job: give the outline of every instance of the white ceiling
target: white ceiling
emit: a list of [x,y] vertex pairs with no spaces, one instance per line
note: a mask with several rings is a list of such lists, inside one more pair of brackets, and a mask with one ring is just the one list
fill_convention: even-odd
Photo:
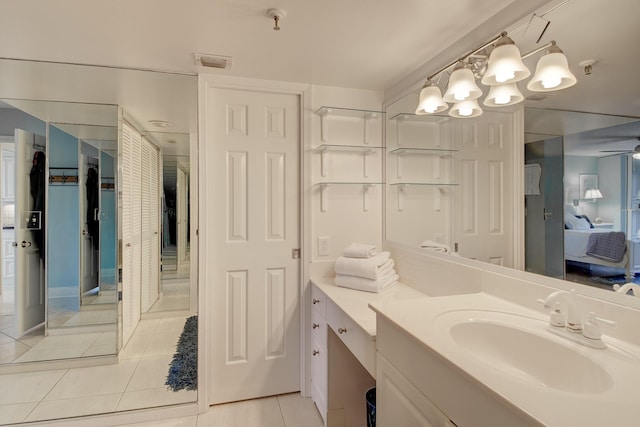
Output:
[[[44,2],[2,0],[2,13],[0,19],[0,39],[6,41],[0,47],[0,56],[7,57],[144,68],[182,72],[197,72],[193,52],[233,56],[233,69],[217,72],[238,76],[367,89],[385,89],[438,53],[442,49],[499,14],[507,15],[513,22],[544,1],[538,0],[463,0],[444,2],[438,0],[325,0],[319,1],[267,0],[114,0],[89,3],[85,0],[56,0]],[[272,30],[273,22],[265,13],[272,7],[283,9],[286,13],[279,32]]]
[[[0,0],[0,57],[141,68],[193,74],[189,76],[136,71],[0,60],[0,98],[49,99],[121,105],[146,131],[155,130],[146,121],[155,119],[170,120],[174,125],[168,131],[174,133],[196,132],[197,91],[193,53],[219,54],[234,57],[231,70],[206,70],[218,74],[388,91],[396,87],[419,84],[429,73],[506,28],[524,53],[536,45],[533,33],[525,26],[534,10],[552,22],[539,44],[554,38],[565,52],[580,82],[574,87],[540,101],[526,103],[530,106],[640,116],[640,79],[636,78],[640,59],[633,47],[640,38],[640,27],[635,22],[640,13],[639,0],[555,0],[547,6],[544,0],[463,0],[444,2],[437,0],[327,0],[321,1],[279,0],[151,0],[91,2],[84,0],[52,0],[45,2]],[[287,15],[280,23],[281,31],[275,31],[265,11],[272,7],[284,9]],[[591,76],[583,76],[577,62],[592,58],[598,60]],[[528,61],[531,69],[539,55]]]

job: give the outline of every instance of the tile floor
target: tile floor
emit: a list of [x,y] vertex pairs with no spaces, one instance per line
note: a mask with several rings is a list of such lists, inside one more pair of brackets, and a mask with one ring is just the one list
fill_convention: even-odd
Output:
[[142,320],[122,354],[118,364],[37,372],[0,375],[0,424],[60,418],[188,402],[196,400],[196,391],[170,392],[164,384],[170,362],[186,318],[182,316]]
[[311,399],[301,397],[299,393],[288,394],[227,404],[212,406],[207,413],[200,415],[147,423],[126,425],[130,427],[207,427],[211,426],[220,427],[323,427],[322,419]]

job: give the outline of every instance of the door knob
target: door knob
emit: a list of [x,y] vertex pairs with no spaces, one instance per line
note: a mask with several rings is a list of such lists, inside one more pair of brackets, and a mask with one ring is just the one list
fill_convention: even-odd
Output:
[[347,332],[347,329],[345,328],[339,328],[338,331],[339,334],[342,334]]
[[23,241],[22,240],[21,245],[24,248],[33,246],[32,245],[32,243],[30,242]]
[[315,356],[319,354],[321,352],[318,350],[313,350],[312,353],[313,356]]
[[317,323],[313,323],[312,328],[315,329],[319,327],[319,324]]
[[13,247],[17,247],[18,246],[17,242],[12,242],[11,246]]

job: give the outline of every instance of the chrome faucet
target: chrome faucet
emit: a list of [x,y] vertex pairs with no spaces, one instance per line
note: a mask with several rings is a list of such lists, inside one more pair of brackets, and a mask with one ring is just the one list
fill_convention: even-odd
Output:
[[589,312],[583,328],[581,313],[577,309],[575,289],[570,292],[559,290],[550,294],[543,300],[537,300],[544,304],[545,309],[552,310],[548,330],[554,334],[563,337],[580,344],[597,349],[605,349],[606,345],[601,338],[600,324],[605,324],[611,327],[615,327],[616,323],[610,320],[597,317],[594,312]]
[[630,282],[625,284],[621,286],[616,284],[617,285],[613,285],[613,289],[614,289],[616,293],[627,294],[630,289],[632,293],[635,297],[640,297],[640,285],[635,284]]
[[581,317],[577,310],[575,298],[575,293],[559,290],[548,295],[544,301],[544,307],[550,310],[555,308],[557,303],[560,303],[561,310],[563,310],[565,315],[566,325],[567,330],[574,333],[578,333],[582,332],[582,322]]

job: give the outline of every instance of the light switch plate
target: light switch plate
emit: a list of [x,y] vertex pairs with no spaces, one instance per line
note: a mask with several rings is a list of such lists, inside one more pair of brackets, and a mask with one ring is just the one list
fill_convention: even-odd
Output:
[[329,237],[318,237],[317,240],[317,247],[318,255],[321,256],[329,256],[330,254]]

